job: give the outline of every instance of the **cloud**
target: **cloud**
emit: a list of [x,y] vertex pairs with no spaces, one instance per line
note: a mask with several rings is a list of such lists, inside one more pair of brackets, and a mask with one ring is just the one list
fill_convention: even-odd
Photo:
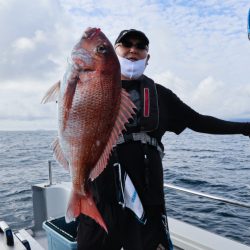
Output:
[[20,38],[13,42],[13,47],[17,52],[21,50],[22,51],[28,50],[32,50],[36,47],[35,46],[34,42],[30,39],[23,37],[21,38]]
[[12,119],[16,121],[18,120],[22,121],[23,120],[47,119],[52,119],[56,118],[56,110],[57,108],[55,102],[47,105],[41,105],[42,96],[46,93],[45,88],[42,84],[34,85],[33,82],[29,82],[25,81],[25,82],[20,81],[18,84],[9,82],[5,84],[5,85],[1,87],[1,95],[6,98],[0,98],[0,120],[10,120]]
[[71,28],[70,23],[66,14],[62,15],[62,10],[60,4],[55,1],[42,0],[34,2],[30,0],[24,1],[19,1],[9,0],[8,4],[0,5],[0,30],[3,38],[0,44],[1,49],[0,54],[0,81],[11,80],[11,79],[16,81],[21,78],[29,78],[38,79],[40,78],[47,79],[47,75],[59,71],[61,66],[58,62],[65,53],[70,39],[68,39]]
[[200,82],[197,88],[193,92],[191,102],[193,106],[197,107],[198,110],[203,111],[203,113],[214,114],[218,116],[222,116],[227,117],[232,119],[234,118],[238,118],[239,114],[241,114],[241,118],[249,118],[250,110],[248,106],[250,95],[250,85],[241,86],[230,88],[228,88],[226,83],[215,79],[212,77],[208,77]]
[[131,0],[120,2],[108,0],[101,0],[97,2],[92,0],[59,0],[55,1],[45,0],[34,1],[30,0],[23,1],[13,0],[6,1],[0,0],[0,30],[1,34],[0,47],[0,116],[1,120],[0,129],[13,128],[32,128],[56,127],[56,106],[52,104],[40,105],[41,97],[50,86],[61,78],[65,69],[66,59],[73,46],[87,27],[92,26],[100,27],[113,43],[121,30],[129,28],[136,28],[144,31],[150,39],[150,51],[151,57],[145,73],[160,83],[170,88],[188,104],[199,112],[218,116],[222,118],[241,117],[247,117],[250,113],[248,101],[250,92],[249,69],[250,62],[249,51],[249,43],[247,39],[246,28],[247,15],[249,4],[248,0],[233,0],[223,1],[215,0],[193,1],[181,1]]
[[198,112],[204,114],[210,115],[226,119],[233,120],[239,118],[250,119],[249,98],[250,100],[250,84],[246,84],[238,85],[230,87],[226,82],[213,78],[215,77],[209,76],[202,80],[197,84],[193,84],[189,81],[185,79],[180,78],[170,72],[165,72],[154,77],[156,82],[160,82],[166,87],[177,93],[180,98],[187,104]]
[[43,42],[46,41],[45,35],[43,31],[37,30],[34,35],[35,36],[31,38],[23,37],[19,38],[15,41],[12,44],[13,49],[15,50],[15,54],[16,54],[31,50],[34,50],[38,44]]

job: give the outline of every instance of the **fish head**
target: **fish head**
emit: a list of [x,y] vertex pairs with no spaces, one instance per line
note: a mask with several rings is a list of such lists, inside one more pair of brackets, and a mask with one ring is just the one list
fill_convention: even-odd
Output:
[[[83,33],[82,37],[72,49],[71,56],[68,60],[68,66],[61,85],[61,101],[62,105],[58,105],[63,114],[62,118],[63,124],[62,128],[65,129],[69,115],[69,113],[73,105],[73,100],[82,100],[74,103],[76,109],[78,105],[82,106],[82,102],[86,102],[87,99],[85,95],[91,91],[97,92],[97,85],[99,85],[99,89],[103,90],[104,84],[109,89],[113,89],[110,92],[112,96],[111,100],[115,99],[116,101],[120,98],[121,82],[121,74],[119,61],[112,44],[99,28],[87,28]],[[75,93],[78,93],[77,98],[75,98]]]
[[71,59],[73,63],[78,70],[80,75],[85,74],[93,74],[97,72],[105,73],[110,74],[108,73],[116,71],[120,72],[120,65],[117,56],[111,43],[101,30],[100,28],[87,28],[84,32],[80,40],[74,47],[71,55]]

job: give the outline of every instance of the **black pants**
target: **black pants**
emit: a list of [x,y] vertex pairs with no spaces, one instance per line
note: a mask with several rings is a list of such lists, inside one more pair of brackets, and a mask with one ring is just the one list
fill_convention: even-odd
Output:
[[160,206],[150,206],[144,207],[146,213],[147,221],[145,225],[138,221],[130,210],[126,208],[125,209],[117,204],[99,204],[98,207],[106,223],[108,230],[108,234],[92,219],[84,215],[80,215],[79,221],[80,221],[78,229],[77,239],[78,245],[78,250],[119,250],[123,247],[124,250],[172,250],[172,245],[169,236],[164,209]]

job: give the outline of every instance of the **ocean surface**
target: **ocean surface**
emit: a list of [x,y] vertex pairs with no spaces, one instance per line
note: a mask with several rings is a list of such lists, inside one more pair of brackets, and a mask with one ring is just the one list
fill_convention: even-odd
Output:
[[[194,190],[228,198],[250,204],[250,139],[241,135],[215,135],[201,134],[186,130],[180,135],[169,133],[164,137],[165,155],[163,161],[165,182]],[[33,220],[31,185],[43,182],[48,182],[48,161],[53,159],[52,152],[50,146],[56,135],[56,131],[0,131],[0,220],[4,220],[14,229],[32,227]],[[167,189],[165,191],[168,216],[179,219],[237,241],[250,245],[250,209],[227,204]],[[53,181],[70,181],[69,174],[57,164],[53,162]]]

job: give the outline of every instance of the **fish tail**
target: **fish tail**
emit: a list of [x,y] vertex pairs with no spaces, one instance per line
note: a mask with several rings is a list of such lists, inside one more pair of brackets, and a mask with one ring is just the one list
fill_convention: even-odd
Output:
[[81,214],[80,213],[84,214],[95,220],[108,234],[108,231],[105,223],[99,211],[98,210],[94,201],[91,194],[85,195],[87,196],[81,195],[79,194],[74,191],[72,191],[68,207],[65,218],[66,222],[68,223],[72,221],[77,217]]

